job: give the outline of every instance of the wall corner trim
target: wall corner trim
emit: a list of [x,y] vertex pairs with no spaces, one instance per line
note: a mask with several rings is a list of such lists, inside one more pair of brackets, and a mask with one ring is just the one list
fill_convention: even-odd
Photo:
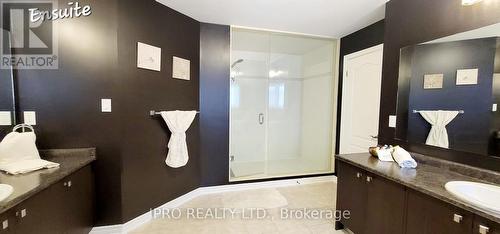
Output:
[[[319,177],[312,177],[295,179],[279,180],[262,182],[235,184],[207,187],[200,187],[177,198],[157,208],[160,209],[170,209],[178,207],[191,200],[202,195],[226,192],[242,191],[251,189],[272,188],[286,187],[325,182],[337,182],[337,176],[321,176]],[[152,220],[151,212],[147,212],[131,220],[124,224],[94,227],[89,234],[121,234],[128,233]]]

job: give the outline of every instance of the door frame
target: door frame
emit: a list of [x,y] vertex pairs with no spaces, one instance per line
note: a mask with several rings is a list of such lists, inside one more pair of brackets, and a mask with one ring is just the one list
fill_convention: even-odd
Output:
[[338,125],[339,137],[338,141],[339,149],[339,154],[342,154],[343,144],[342,142],[345,137],[343,133],[343,126],[345,123],[346,114],[344,110],[345,106],[342,103],[346,100],[345,96],[346,94],[345,90],[346,84],[345,79],[348,74],[347,66],[350,60],[368,54],[378,51],[382,51],[383,54],[384,46],[382,42],[381,44],[364,49],[350,54],[345,55],[343,58],[343,63],[342,68],[343,66],[342,77],[342,85],[338,87],[342,91],[341,94],[340,110],[339,119],[339,127]]

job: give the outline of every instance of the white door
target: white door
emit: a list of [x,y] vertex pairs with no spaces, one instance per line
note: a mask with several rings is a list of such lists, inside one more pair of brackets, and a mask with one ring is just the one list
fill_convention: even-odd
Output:
[[383,44],[377,46],[344,56],[344,75],[342,91],[341,124],[340,153],[342,154],[368,152],[368,147],[377,145],[378,137],[379,116],[382,72]]

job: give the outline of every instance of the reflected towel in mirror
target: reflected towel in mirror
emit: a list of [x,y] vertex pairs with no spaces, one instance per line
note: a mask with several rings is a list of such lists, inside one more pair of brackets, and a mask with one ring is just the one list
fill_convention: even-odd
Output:
[[448,124],[461,112],[457,111],[445,111],[439,110],[437,111],[419,111],[420,115],[432,126],[426,141],[426,145],[430,145],[445,148],[449,148],[449,141],[446,126]]

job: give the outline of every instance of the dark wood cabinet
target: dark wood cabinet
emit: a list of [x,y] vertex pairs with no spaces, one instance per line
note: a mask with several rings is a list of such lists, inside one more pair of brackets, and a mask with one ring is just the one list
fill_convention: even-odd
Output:
[[340,161],[338,168],[338,187],[337,208],[340,210],[349,210],[351,214],[349,218],[342,218],[341,223],[353,232],[357,234],[381,233],[388,234],[398,234],[403,233],[404,228],[405,188],[402,186]]
[[386,179],[368,173],[365,179],[367,182],[367,195],[366,210],[365,233],[403,234],[404,226],[405,200],[405,187],[396,183],[390,181]]
[[463,234],[470,234],[471,232],[473,220],[473,214],[438,200],[429,196],[413,190],[408,190],[407,209],[406,234],[440,234],[444,233]]
[[93,175],[91,172],[90,167],[81,170],[69,177],[69,180],[66,181],[66,185],[68,196],[65,197],[68,205],[67,226],[68,233],[73,234],[89,233],[92,226],[93,226],[94,198],[94,190]]
[[53,193],[51,188],[47,188],[20,204],[13,208],[15,223],[13,223],[15,233],[60,233],[56,228],[60,221],[53,215],[49,215],[54,213],[55,210],[53,198]]
[[336,223],[336,229],[347,228],[356,234],[484,234],[500,234],[500,224],[491,221],[467,211],[418,191],[414,190],[396,182],[389,180],[342,161],[337,161],[337,209],[343,211],[348,210],[352,213],[350,218],[341,217],[341,221]]
[[475,215],[472,229],[472,233],[475,234],[500,234],[500,224],[492,222],[478,216],[476,216]]
[[339,163],[338,169],[337,196],[337,210],[349,211],[350,215],[346,218],[342,217],[341,222],[344,226],[349,228],[352,231],[356,233],[363,233],[365,225],[365,213],[366,191],[366,187],[363,178],[365,176],[363,171],[347,164],[343,163]]
[[15,220],[15,215],[13,210],[10,210],[0,214],[0,234],[8,234],[15,233],[14,231],[16,219]]
[[0,223],[0,233],[27,234],[33,233],[40,234],[78,234],[89,233],[93,225],[94,201],[94,190],[93,175],[91,166],[89,165],[79,170],[71,175],[56,183],[19,204],[15,207],[0,215],[0,222],[8,220],[9,226],[7,229],[3,229]]

